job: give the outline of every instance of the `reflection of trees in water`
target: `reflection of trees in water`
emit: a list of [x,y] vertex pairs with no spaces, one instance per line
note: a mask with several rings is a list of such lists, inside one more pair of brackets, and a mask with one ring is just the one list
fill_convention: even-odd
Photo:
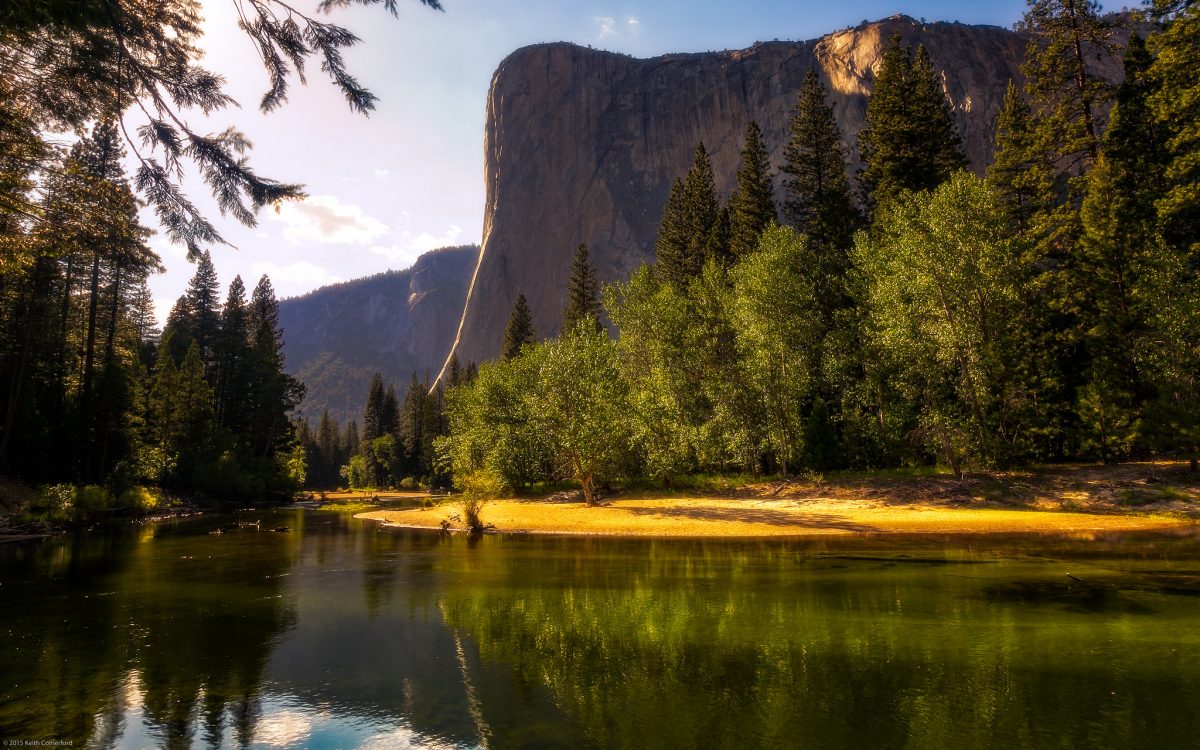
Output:
[[[72,739],[80,746],[88,737],[95,747],[114,747],[137,702],[151,735],[164,747],[190,747],[199,723],[206,746],[219,745],[228,721],[239,745],[250,743],[259,711],[257,695],[273,643],[295,619],[284,598],[283,581],[291,559],[286,540],[263,544],[246,533],[218,538],[164,535],[152,543],[115,544],[110,536],[81,537],[74,545],[42,544],[46,558],[34,564],[49,571],[66,559],[67,572],[28,591],[34,612],[25,613],[12,625],[21,648],[14,653],[6,647],[6,669],[19,676],[19,690],[0,701],[0,736]],[[142,529],[140,534],[153,536],[155,529]]]
[[[979,580],[943,575],[939,566],[907,565],[901,560],[808,559],[784,547],[695,547],[649,544],[638,555],[612,556],[613,545],[589,555],[546,554],[539,569],[526,554],[499,543],[478,558],[477,576],[448,592],[443,603],[446,623],[472,637],[484,665],[506,665],[514,674],[496,686],[479,679],[482,708],[497,747],[513,745],[523,728],[492,702],[524,681],[544,685],[591,745],[610,747],[924,747],[1053,746],[1172,747],[1188,745],[1200,730],[1199,655],[1170,655],[1169,643],[1139,636],[1139,628],[1155,629],[1155,620],[1120,611],[1086,614],[1063,609],[1037,611],[996,602]],[[1131,649],[1103,651],[1105,645],[1127,640]]]

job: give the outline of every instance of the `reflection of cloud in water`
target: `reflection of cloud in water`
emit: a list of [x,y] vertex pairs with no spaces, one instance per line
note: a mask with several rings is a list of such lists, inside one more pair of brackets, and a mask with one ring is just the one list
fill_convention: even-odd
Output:
[[273,747],[293,747],[312,733],[312,720],[307,716],[299,711],[291,710],[281,710],[276,712],[264,715],[258,723],[255,730],[255,742],[261,744]]
[[456,746],[451,743],[424,737],[408,727],[402,726],[394,729],[376,734],[368,737],[358,746],[359,750],[450,750]]

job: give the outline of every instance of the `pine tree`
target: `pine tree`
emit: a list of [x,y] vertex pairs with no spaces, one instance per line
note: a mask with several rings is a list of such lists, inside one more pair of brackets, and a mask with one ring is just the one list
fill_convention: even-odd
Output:
[[660,231],[655,246],[656,260],[655,267],[659,278],[683,290],[693,278],[699,275],[707,258],[715,250],[720,250],[720,237],[714,242],[714,228],[720,219],[721,207],[716,194],[711,163],[703,143],[698,143],[693,163],[684,180],[678,181],[672,190],[660,224]]
[[383,434],[389,434],[398,437],[401,433],[400,406],[394,385],[389,384],[385,394],[381,411],[381,422],[383,429]]
[[244,284],[239,276],[235,276],[229,287],[225,303],[221,311],[220,328],[214,349],[216,406],[217,417],[221,424],[239,436],[244,433],[248,411],[249,367],[250,353],[247,309]]
[[463,384],[464,376],[464,370],[461,365],[456,351],[451,353],[450,357],[447,363],[445,380],[448,388],[456,387]]
[[423,447],[423,428],[427,394],[427,389],[419,382],[416,372],[413,372],[400,410],[400,439],[403,447],[405,470],[410,476],[419,476],[421,469],[421,458]]
[[600,329],[600,287],[596,272],[590,261],[587,244],[580,244],[573,259],[564,308],[562,332],[565,336],[574,333],[581,322],[586,321],[589,326]]
[[200,256],[197,262],[196,270],[185,292],[188,313],[190,317],[194,340],[199,347],[206,371],[211,373],[214,360],[214,353],[220,325],[219,292],[219,281],[209,252],[205,251]]
[[777,220],[769,162],[761,131],[756,121],[751,120],[746,127],[740,167],[737,174],[737,186],[728,203],[729,241],[732,257],[739,258],[754,251],[763,232]]
[[1137,356],[1147,348],[1147,306],[1154,295],[1147,285],[1147,275],[1154,272],[1156,213],[1155,204],[1162,194],[1168,157],[1166,132],[1149,111],[1148,101],[1156,87],[1148,75],[1151,59],[1142,39],[1135,34],[1130,38],[1124,58],[1124,80],[1116,94],[1116,103],[1102,141],[1100,156],[1088,176],[1081,214],[1083,232],[1075,265],[1076,285],[1086,302],[1081,308],[1090,363],[1087,388],[1081,402],[1086,409],[1081,416],[1102,459],[1125,459],[1138,447],[1141,404],[1147,394],[1147,383],[1154,374],[1138,372]]
[[781,170],[786,175],[785,184],[787,198],[784,205],[784,215],[789,223],[813,242],[825,248],[842,250],[843,254],[849,247],[859,219],[850,191],[840,130],[827,99],[827,91],[814,71],[810,69],[801,88],[790,126],[790,138],[785,150],[785,162]]
[[368,443],[381,436],[386,432],[385,407],[386,393],[381,373],[377,371],[373,376],[369,385],[363,425],[362,439],[364,443]]
[[1034,231],[1034,220],[1043,217],[1053,204],[1055,187],[1053,162],[1034,129],[1029,107],[1015,83],[1010,79],[996,125],[994,159],[988,170],[987,177],[989,184],[997,193],[1008,212],[1013,229],[1024,236]]
[[915,58],[901,45],[899,36],[894,34],[885,50],[868,105],[865,128],[859,133],[860,152],[865,166],[860,178],[865,203],[872,208],[894,197],[901,190],[932,190],[965,164],[947,100],[941,90],[931,62],[923,47],[918,47]]
[[1166,25],[1161,32],[1153,35],[1148,41],[1155,56],[1148,75],[1159,85],[1147,101],[1158,122],[1168,129],[1168,166],[1166,172],[1166,193],[1158,202],[1161,232],[1169,244],[1181,251],[1200,256],[1200,122],[1200,4],[1181,0],[1154,0],[1155,16]]
[[501,353],[502,359],[509,360],[519,355],[523,346],[534,343],[536,338],[531,315],[524,294],[519,293],[512,309],[506,328]]
[[274,334],[277,347],[282,346],[282,330],[279,324],[279,313],[278,302],[271,282],[268,276],[264,274],[257,283],[252,295],[248,312],[248,327],[252,334],[258,331],[261,326],[265,324]]
[[[1030,36],[1022,71],[1026,79],[1026,90],[1040,138],[1049,145],[1052,158],[1068,175],[1081,175],[1089,169],[1099,155],[1100,143],[1099,111],[1112,93],[1110,85],[1093,70],[1088,58],[1102,59],[1115,57],[1112,26],[1102,15],[1102,7],[1093,0],[1029,0],[1029,7],[1017,28]],[[1081,192],[1075,191],[1076,203]]]

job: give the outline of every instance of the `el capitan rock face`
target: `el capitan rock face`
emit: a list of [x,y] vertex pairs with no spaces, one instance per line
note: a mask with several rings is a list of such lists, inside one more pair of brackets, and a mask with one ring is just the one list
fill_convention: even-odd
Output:
[[[943,23],[923,24],[908,17],[896,17],[806,42],[765,42],[744,50],[638,59],[563,43],[538,45],[517,50],[502,62],[494,76],[488,99],[485,148],[487,197],[482,250],[456,341],[460,360],[480,361],[497,355],[509,311],[519,291],[527,296],[539,337],[557,334],[571,259],[578,243],[587,243],[603,283],[625,279],[643,262],[651,261],[658,222],[672,182],[687,171],[697,142],[703,140],[712,159],[719,193],[727,199],[738,167],[744,127],[751,118],[760,124],[774,168],[781,164],[791,112],[806,71],[815,68],[829,89],[853,169],[857,168],[856,135],[862,127],[874,71],[889,37],[897,31],[906,45],[924,44],[943,79],[972,168],[981,172],[990,161],[993,126],[1009,79],[1018,79],[1025,39],[1002,28]],[[781,179],[776,176],[776,198],[782,198]]]

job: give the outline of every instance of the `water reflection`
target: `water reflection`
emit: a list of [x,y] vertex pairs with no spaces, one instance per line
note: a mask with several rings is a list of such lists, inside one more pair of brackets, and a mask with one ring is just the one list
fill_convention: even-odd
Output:
[[855,540],[732,543],[528,538],[465,538],[383,530],[331,513],[291,511],[243,518],[292,529],[286,534],[237,529],[234,519],[216,519],[0,549],[0,627],[6,643],[0,670],[0,739],[66,739],[93,747],[743,747],[1184,747],[1200,732],[1200,546],[1195,535],[1098,536],[1076,539],[1015,538]]

